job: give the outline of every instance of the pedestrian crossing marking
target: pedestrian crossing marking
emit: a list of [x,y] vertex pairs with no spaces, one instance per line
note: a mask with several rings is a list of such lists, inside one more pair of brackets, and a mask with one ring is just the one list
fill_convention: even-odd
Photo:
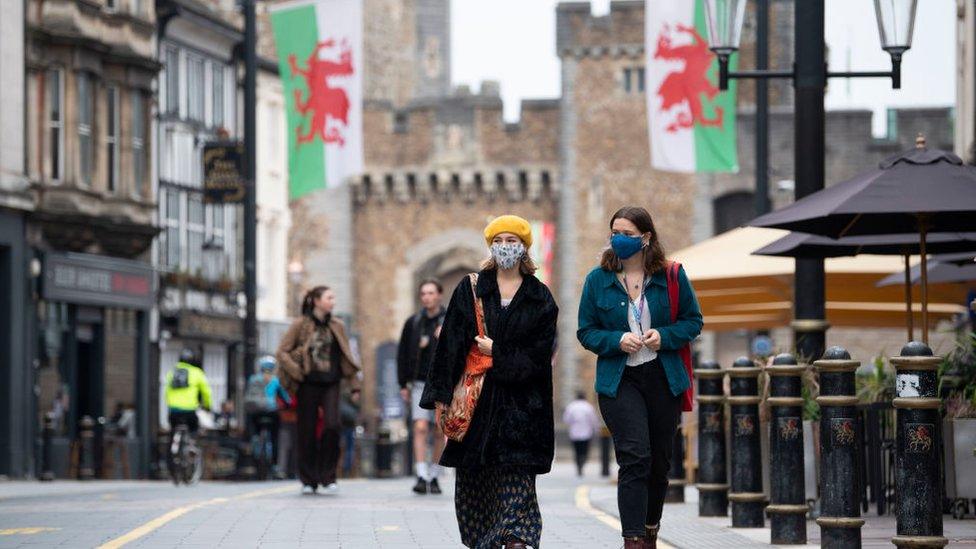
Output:
[[61,528],[47,527],[23,527],[17,528],[0,529],[0,536],[23,535],[31,535],[48,532],[58,531]]
[[400,527],[395,525],[390,525],[392,526],[383,526],[378,529],[381,531],[390,532],[397,531],[401,528]]

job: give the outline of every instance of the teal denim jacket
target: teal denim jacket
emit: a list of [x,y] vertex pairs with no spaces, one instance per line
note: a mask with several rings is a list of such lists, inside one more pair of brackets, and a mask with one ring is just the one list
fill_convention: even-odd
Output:
[[[624,333],[630,331],[628,320],[628,295],[614,273],[598,267],[587,274],[579,304],[577,338],[585,348],[598,356],[595,389],[598,394],[615,398],[626,364],[627,355],[620,348],[619,343]],[[651,324],[661,335],[661,347],[657,353],[666,374],[673,395],[679,395],[689,387],[690,382],[678,350],[699,336],[703,325],[702,313],[692,286],[682,267],[679,271],[679,303],[677,321],[672,325],[666,274],[664,268],[653,275],[644,290],[651,317]]]

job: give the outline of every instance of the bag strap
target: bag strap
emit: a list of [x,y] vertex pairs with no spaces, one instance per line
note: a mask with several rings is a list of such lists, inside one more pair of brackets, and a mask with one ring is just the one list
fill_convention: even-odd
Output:
[[479,337],[485,337],[486,332],[484,322],[484,312],[482,299],[477,296],[476,287],[479,277],[478,273],[471,273],[469,276],[471,281],[472,293],[474,304],[477,328]]
[[677,321],[680,293],[678,274],[680,267],[680,263],[672,261],[668,266],[667,271],[667,286],[669,295],[671,318],[671,324]]

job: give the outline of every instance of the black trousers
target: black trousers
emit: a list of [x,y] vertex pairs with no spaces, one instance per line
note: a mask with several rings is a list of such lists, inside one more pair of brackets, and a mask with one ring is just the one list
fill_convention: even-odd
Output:
[[[328,384],[301,383],[297,392],[297,450],[299,478],[303,484],[315,487],[321,485],[325,486],[336,481],[340,445],[340,382]],[[321,435],[317,434],[320,410],[322,410],[322,423]]]
[[577,441],[573,441],[573,443],[578,474],[582,476],[583,472],[583,468],[588,459],[589,450],[591,441],[589,438],[585,440]]
[[674,437],[681,413],[680,396],[672,395],[662,364],[656,360],[634,367],[626,367],[615,399],[600,394],[599,403],[602,415],[612,435],[618,466],[618,504],[624,537],[645,536],[645,525],[657,525],[661,519],[666,492]]

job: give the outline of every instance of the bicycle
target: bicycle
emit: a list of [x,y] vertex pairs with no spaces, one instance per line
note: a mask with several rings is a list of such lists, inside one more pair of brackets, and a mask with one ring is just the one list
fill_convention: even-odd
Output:
[[182,483],[188,485],[196,484],[200,479],[203,471],[203,454],[185,423],[176,424],[169,450],[170,464],[170,474],[174,484],[178,486]]
[[274,464],[274,443],[272,439],[271,427],[276,419],[262,414],[255,419],[259,429],[257,433],[252,436],[252,454],[256,467],[256,476],[258,480],[268,480]]

